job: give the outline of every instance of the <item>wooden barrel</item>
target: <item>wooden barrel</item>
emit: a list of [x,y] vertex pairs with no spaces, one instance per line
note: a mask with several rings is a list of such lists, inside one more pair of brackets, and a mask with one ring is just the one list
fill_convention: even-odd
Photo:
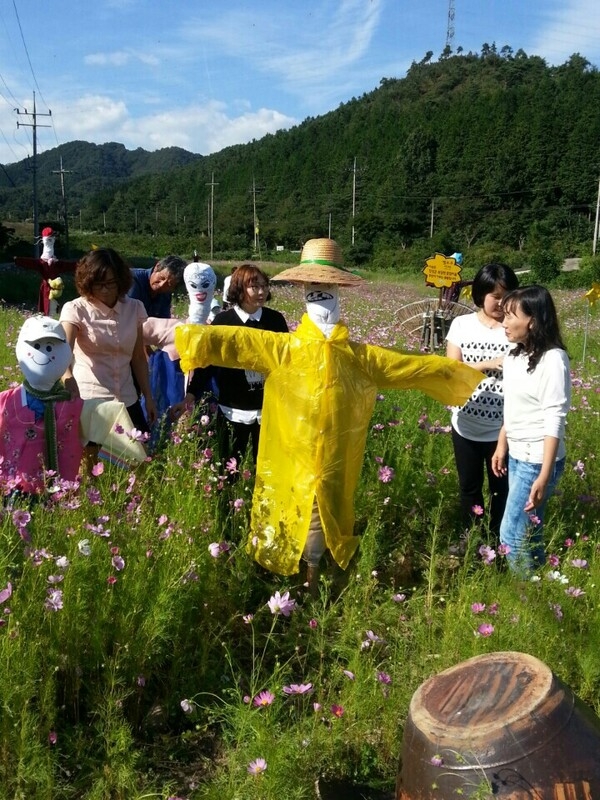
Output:
[[538,659],[520,652],[498,652],[472,658],[427,680],[413,695],[405,728],[396,796],[397,800],[449,800],[456,797],[507,798],[514,800],[600,800],[600,720]]

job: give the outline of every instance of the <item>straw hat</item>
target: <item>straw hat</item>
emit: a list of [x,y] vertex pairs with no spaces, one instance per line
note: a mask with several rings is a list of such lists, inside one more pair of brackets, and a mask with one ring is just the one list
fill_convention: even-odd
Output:
[[334,240],[325,238],[307,240],[302,250],[300,265],[283,271],[272,278],[271,281],[285,281],[297,284],[334,284],[342,286],[355,286],[363,283],[363,278],[343,269],[343,259],[340,247]]

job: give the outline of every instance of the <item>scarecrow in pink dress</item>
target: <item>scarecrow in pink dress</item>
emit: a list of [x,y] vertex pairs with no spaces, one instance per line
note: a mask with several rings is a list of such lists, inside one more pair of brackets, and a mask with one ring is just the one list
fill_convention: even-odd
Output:
[[24,377],[22,384],[0,393],[0,490],[4,495],[19,492],[27,494],[40,494],[47,490],[55,476],[67,481],[74,481],[78,473],[84,447],[80,435],[80,420],[84,400],[73,399],[60,380],[73,355],[61,323],[50,317],[37,315],[27,319],[21,328],[16,347],[17,360]]
[[38,311],[47,316],[51,316],[57,314],[57,305],[56,301],[62,293],[63,285],[61,274],[66,273],[74,273],[77,261],[57,259],[54,254],[54,249],[56,234],[51,227],[45,227],[42,231],[43,250],[40,259],[16,256],[13,261],[16,265],[25,269],[37,271],[41,275],[41,280],[38,301]]

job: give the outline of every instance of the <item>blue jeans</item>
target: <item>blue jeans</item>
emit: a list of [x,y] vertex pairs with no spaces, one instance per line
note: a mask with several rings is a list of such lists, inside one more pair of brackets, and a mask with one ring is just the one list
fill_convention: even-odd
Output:
[[500,528],[500,542],[509,546],[510,551],[507,555],[507,561],[512,571],[525,573],[545,563],[545,553],[543,541],[543,516],[546,504],[564,470],[565,458],[555,463],[542,504],[530,512],[525,512],[524,507],[527,501],[533,483],[540,473],[542,465],[519,461],[509,455],[508,468],[509,491],[504,514]]

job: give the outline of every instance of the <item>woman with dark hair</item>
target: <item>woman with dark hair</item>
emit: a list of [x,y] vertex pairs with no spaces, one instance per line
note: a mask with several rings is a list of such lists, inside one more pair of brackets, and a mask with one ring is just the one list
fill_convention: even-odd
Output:
[[[263,398],[264,374],[255,371],[220,367],[217,373],[217,382],[219,393],[219,409],[218,414],[223,458],[236,457],[238,467],[251,439],[253,462],[257,458]],[[263,305],[271,298],[269,277],[253,264],[243,264],[233,272],[228,291],[228,300],[232,307],[216,315],[211,325],[242,326],[275,332],[288,333],[288,327],[283,314]],[[193,379],[188,390],[194,394]]]
[[571,396],[570,364],[561,335],[555,305],[549,292],[542,286],[532,285],[508,293],[503,300],[504,319],[503,324],[508,340],[517,346],[506,356],[504,363],[505,396],[504,421],[492,462],[495,475],[506,475],[508,465],[509,494],[500,530],[500,541],[508,549],[507,556],[510,567],[521,574],[545,563],[543,539],[543,515],[546,503],[564,469],[565,459],[565,424]]
[[[484,469],[487,474],[490,502],[489,526],[492,533],[498,536],[508,491],[507,475],[496,476],[492,470],[491,459],[495,450],[503,419],[503,396],[502,365],[503,359],[510,346],[502,325],[503,315],[502,300],[506,293],[518,287],[518,279],[512,269],[504,264],[490,263],[479,270],[472,284],[472,298],[478,312],[454,318],[447,336],[446,356],[466,363],[485,374],[485,379],[480,383],[464,406],[454,408],[452,414],[452,438],[459,481],[462,524],[466,532],[475,521],[481,520],[485,507],[483,490],[484,482]],[[456,549],[463,550],[465,543],[464,537]]]
[[[150,389],[147,361],[142,336],[142,323],[148,317],[142,303],[127,296],[132,280],[130,268],[121,256],[110,247],[89,251],[77,264],[74,281],[80,297],[64,304],[60,318],[73,352],[73,363],[63,376],[65,385],[73,395],[88,399],[118,400],[126,406],[133,426],[144,433],[149,431],[148,421],[151,425],[156,419],[156,410]],[[133,380],[132,372],[136,379],[145,400],[148,422],[144,415]]]

